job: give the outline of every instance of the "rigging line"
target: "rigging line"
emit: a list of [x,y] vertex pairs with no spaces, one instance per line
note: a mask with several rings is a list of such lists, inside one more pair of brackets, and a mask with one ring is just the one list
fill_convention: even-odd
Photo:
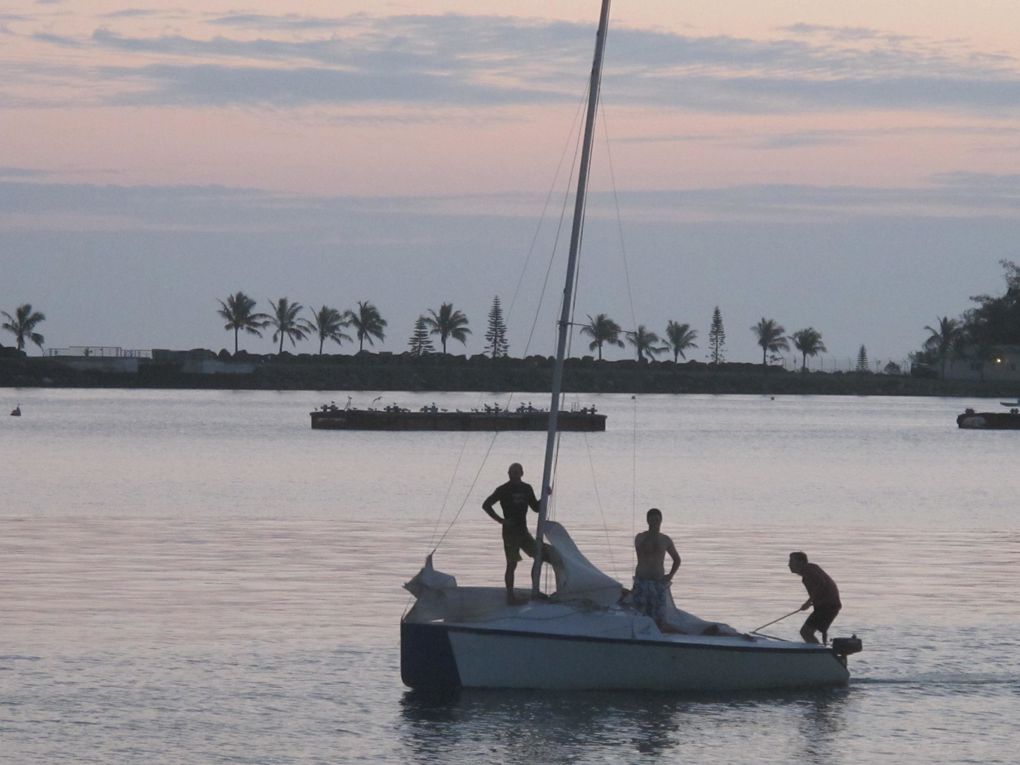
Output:
[[608,120],[605,106],[603,105],[601,122],[605,143],[611,185],[616,212],[617,227],[620,241],[621,255],[629,305],[632,319],[632,326],[637,327],[637,323],[630,277],[629,272],[628,261],[617,186],[615,178],[615,171],[612,156],[608,128]]
[[[529,264],[534,252],[538,237],[556,186],[556,181],[560,176],[570,139],[570,135],[574,135],[575,148],[570,169],[571,178],[578,161],[580,142],[580,133],[573,128],[578,123],[587,99],[586,93],[580,100],[552,182],[537,226],[509,306],[506,313],[507,321],[511,317]],[[553,262],[565,221],[565,212],[571,196],[571,188],[568,182],[561,208],[560,219],[541,291],[539,305],[532,323],[525,349],[524,356],[528,355],[537,325],[542,303],[549,281]],[[444,540],[462,512],[486,462],[495,440],[495,435],[483,458],[478,472],[457,513],[433,548],[433,553]],[[453,477],[431,537],[434,538],[451,492]],[[510,409],[514,396],[512,391],[506,399],[506,410]],[[467,434],[462,444],[461,455],[458,459],[458,470],[468,438]],[[482,405],[480,395],[477,404]]]
[[[565,350],[565,358],[570,358],[572,351],[572,346],[574,338],[574,320],[576,316],[576,308],[578,293],[578,285],[582,261],[583,261],[581,244],[583,240],[583,231],[584,223],[582,220],[578,238],[578,250],[575,265],[574,287],[572,291],[572,302],[569,315],[570,319],[567,335],[567,344]],[[567,392],[561,389],[558,407],[562,411],[564,402],[567,400]],[[575,401],[579,400],[575,397]]]
[[[556,169],[528,250],[525,262],[522,268],[512,297],[507,312],[507,320],[511,316],[526,273],[537,243],[541,228],[553,196],[569,146],[571,136],[576,135],[575,125],[579,122],[586,100],[582,96],[571,124],[571,128],[564,143],[559,162]],[[575,146],[574,158],[571,167],[571,175],[576,162],[577,151]]]
[[[447,506],[466,449],[469,434],[465,434],[462,439],[461,448],[445,494],[443,502],[430,537],[430,546],[435,539],[440,525],[440,522]],[[433,549],[433,553],[438,547],[438,541]]]
[[[569,356],[569,351],[572,346],[572,333],[569,331],[575,317],[577,293],[576,288],[579,276],[583,236],[586,214],[586,199],[579,192],[587,186],[591,172],[591,161],[582,164],[577,183],[579,209],[575,209],[574,230],[576,234],[576,242],[572,242],[572,255],[574,262],[573,284],[568,283],[572,297],[570,305],[566,305],[566,295],[561,296],[559,308],[561,313],[567,313],[568,326],[564,327],[566,343],[565,354]],[[549,485],[553,483],[552,476],[556,474],[562,442],[558,434],[553,434],[554,451],[549,469]],[[599,68],[599,80],[592,84],[587,105],[591,110],[590,114],[594,115],[598,108],[601,82],[601,68]],[[564,398],[562,388],[558,393],[558,400],[554,403],[558,410]],[[545,504],[546,518],[549,511],[549,503],[546,499]],[[547,488],[544,484],[540,489],[544,496]],[[546,583],[548,588],[548,572],[546,572]],[[532,335],[536,326],[532,326]],[[608,1],[605,8],[608,10]],[[545,289],[543,285],[543,297]],[[552,263],[550,258],[550,269]],[[529,336],[529,347],[531,340]]]
[[632,514],[632,534],[636,534],[636,493],[637,477],[636,473],[637,457],[637,451],[636,447],[637,437],[637,400],[636,395],[632,395],[631,399],[633,403],[632,412]]
[[[587,199],[584,199],[578,229],[577,245],[573,283],[571,292],[572,298],[569,314],[569,322],[572,329],[576,316],[576,308],[579,291],[580,273],[583,260],[583,243],[586,220]],[[596,109],[604,111],[604,107],[601,98],[601,81],[595,94],[596,102]],[[573,334],[568,327],[566,356],[569,357],[572,349]],[[591,160],[585,170],[584,181],[586,188],[591,176],[592,164]]]
[[[571,187],[569,182],[564,194],[560,217],[542,286],[540,293],[539,304],[536,310],[525,348],[525,356],[530,349],[544,301],[558,244],[560,240],[566,218],[566,213],[571,197]],[[571,170],[571,176],[573,173],[573,168],[577,165],[581,142],[581,138],[579,134],[575,143],[575,150]]]
[[477,472],[469,487],[461,504],[457,512],[446,528],[439,540],[435,544],[432,553],[436,552],[456,522],[470,498],[472,492],[477,484],[498,436],[499,431],[493,433],[489,445],[482,458]]
[[590,441],[587,432],[583,433],[586,447],[586,451],[591,472],[592,485],[595,495],[597,508],[598,508],[606,538],[607,547],[609,552],[611,566],[613,571],[619,576],[619,571],[617,568],[613,551],[613,546],[599,490],[595,467],[591,451]]
[[572,292],[572,301],[569,314],[570,326],[568,329],[567,340],[566,357],[569,358],[571,353],[574,336],[573,328],[576,317],[576,308],[579,290],[578,289],[580,278],[581,267],[583,262],[583,244],[585,221],[585,217],[583,216],[579,227],[577,253],[575,263],[574,282]]
[[[579,286],[581,268],[583,261],[583,242],[586,217],[582,212],[580,224],[578,228],[577,251],[576,256],[573,283],[571,292],[572,298],[569,314],[569,325],[567,335],[567,343],[564,357],[569,358],[572,352],[572,346],[574,335],[572,330],[575,325],[577,300],[579,293],[578,284]],[[566,396],[565,392],[561,390],[560,395],[559,407],[561,408]],[[591,163],[589,163],[585,180],[587,183],[591,170]],[[559,308],[562,309],[562,297]]]

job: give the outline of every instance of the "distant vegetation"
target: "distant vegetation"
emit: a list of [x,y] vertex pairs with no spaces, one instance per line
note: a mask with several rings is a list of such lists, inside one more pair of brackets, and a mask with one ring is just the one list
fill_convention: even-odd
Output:
[[6,320],[1,328],[15,334],[17,350],[23,351],[27,340],[32,342],[42,349],[44,341],[44,336],[34,330],[38,325],[45,320],[45,314],[33,310],[31,304],[26,303],[18,307],[13,316],[5,311],[0,312]]
[[1000,260],[1006,284],[1005,293],[999,296],[983,295],[973,296],[969,299],[977,305],[965,311],[957,319],[947,316],[937,317],[935,324],[923,327],[928,334],[920,349],[911,355],[913,363],[928,366],[938,371],[939,376],[944,377],[949,363],[952,359],[964,359],[976,364],[983,373],[986,364],[995,360],[997,347],[1020,345],[1020,266],[1010,260]]
[[[387,323],[376,306],[368,300],[359,301],[354,309],[340,309],[326,305],[311,310],[285,297],[270,302],[271,313],[257,311],[256,301],[240,290],[218,302],[217,315],[224,320],[224,329],[233,335],[234,354],[239,353],[241,332],[261,338],[265,329],[271,327],[277,354],[282,354],[287,339],[294,348],[300,340],[317,339],[319,356],[328,341],[340,347],[357,339],[358,351],[385,341]],[[1011,260],[1001,260],[1006,287],[1003,295],[980,295],[969,298],[975,305],[956,318],[942,316],[923,328],[927,335],[920,349],[910,355],[914,367],[931,368],[931,374],[944,377],[950,360],[967,359],[981,367],[996,358],[996,351],[1003,346],[1020,346],[1020,266]],[[644,365],[663,353],[670,353],[674,364],[687,359],[690,349],[697,349],[698,332],[687,323],[669,319],[662,336],[642,323],[627,331],[607,313],[597,313],[578,329],[590,342],[587,347],[602,361],[605,346],[625,347],[624,338],[634,348],[636,361]],[[407,346],[412,357],[437,354],[432,338],[438,338],[438,352],[446,356],[450,339],[465,345],[472,332],[467,314],[445,301],[436,309],[429,309],[415,320]],[[807,360],[827,351],[821,332],[811,326],[786,334],[786,329],[773,318],[763,317],[751,330],[762,353],[762,367],[767,369],[793,348],[801,356],[801,371],[807,371]],[[23,352],[28,342],[43,348],[44,336],[36,330],[46,317],[26,302],[12,312],[0,311],[5,320],[0,328],[14,335],[17,349]],[[499,295],[493,297],[484,337],[484,353],[494,359],[509,356],[509,343]],[[725,364],[726,333],[720,308],[716,306],[711,317],[706,356],[710,366]],[[867,349],[860,345],[855,372],[869,372]],[[882,370],[887,374],[901,374],[900,366],[890,361]]]
[[[220,302],[219,316],[228,319],[224,328],[234,333],[236,354],[238,333],[242,330],[260,336],[263,328],[270,325],[276,328],[272,338],[279,343],[277,352],[282,354],[284,336],[294,344],[308,335],[318,336],[320,356],[327,339],[342,345],[353,338],[344,329],[350,328],[358,340],[360,352],[366,343],[385,340],[386,321],[370,301],[359,301],[356,309],[343,311],[324,305],[308,320],[298,316],[303,307],[282,297],[279,303],[271,301],[272,315],[255,312],[255,302],[241,291]],[[605,345],[625,347],[624,339],[634,348],[636,361],[646,363],[664,353],[670,353],[674,363],[688,359],[687,352],[697,348],[698,332],[687,323],[669,319],[662,337],[643,323],[627,332],[608,314],[587,315],[587,323],[580,326],[579,333],[592,339],[587,348],[597,353],[598,360],[602,361]],[[450,339],[465,344],[471,332],[467,315],[449,302],[443,302],[438,309],[429,309],[416,319],[407,342],[408,353],[413,356],[425,356],[437,353],[432,337],[439,337],[439,353],[447,354]],[[803,372],[807,370],[807,358],[827,351],[820,332],[812,327],[799,330],[788,336],[784,327],[773,319],[763,317],[751,330],[762,350],[762,365],[765,369],[781,359],[780,352],[789,351],[791,341],[801,356]],[[494,359],[509,356],[509,346],[500,298],[497,294],[493,299],[486,326],[484,353]],[[709,360],[712,365],[725,363],[726,334],[720,309],[715,306],[709,333]]]

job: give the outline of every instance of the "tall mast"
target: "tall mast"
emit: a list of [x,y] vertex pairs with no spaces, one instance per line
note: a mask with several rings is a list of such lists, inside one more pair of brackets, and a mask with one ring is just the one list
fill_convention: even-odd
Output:
[[536,534],[536,548],[532,573],[532,594],[537,595],[539,591],[542,557],[542,547],[552,473],[557,434],[559,406],[561,395],[563,371],[571,314],[572,298],[581,233],[584,217],[586,193],[602,69],[602,64],[611,0],[602,0],[602,4],[590,81],[584,137],[576,191],[576,196],[569,252],[558,332],[557,349],[552,384],[546,447],[545,452],[539,516]]

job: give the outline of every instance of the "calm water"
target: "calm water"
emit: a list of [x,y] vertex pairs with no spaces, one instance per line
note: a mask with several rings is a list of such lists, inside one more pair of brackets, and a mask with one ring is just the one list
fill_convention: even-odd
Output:
[[[607,433],[565,435],[555,488],[556,512],[592,559],[622,579],[632,568],[630,538],[648,506],[658,505],[685,561],[673,590],[681,608],[749,630],[796,608],[805,598],[801,584],[785,567],[788,550],[804,549],[838,580],[845,604],[833,633],[862,635],[866,653],[853,658],[850,688],[818,693],[698,698],[642,694],[468,693],[443,704],[408,695],[399,680],[398,621],[409,600],[400,587],[442,536],[435,564],[467,584],[500,584],[502,567],[498,529],[478,507],[514,459],[524,462],[527,480],[540,481],[542,434],[379,434],[310,431],[307,411],[332,397],[342,404],[348,394],[125,391],[0,390],[0,411],[21,403],[23,418],[0,417],[0,763],[25,763],[670,762],[674,761],[851,763],[1016,762],[1014,724],[1020,713],[1020,535],[1014,469],[1020,458],[1020,433],[964,433],[954,425],[961,408],[999,403],[944,399],[712,396],[585,397],[610,416]],[[495,398],[471,394],[385,395],[384,401],[467,408]],[[793,617],[768,631],[792,639],[800,623]],[[355,394],[355,403],[367,404],[375,394]]]

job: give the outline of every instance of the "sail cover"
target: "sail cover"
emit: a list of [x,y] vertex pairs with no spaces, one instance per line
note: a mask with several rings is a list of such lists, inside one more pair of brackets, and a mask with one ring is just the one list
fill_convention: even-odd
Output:
[[[434,569],[431,554],[415,577],[403,586],[417,598],[414,614],[414,621],[448,620],[453,621],[472,621],[486,619],[505,608],[505,594],[501,587],[460,587],[453,576]],[[622,605],[627,610],[630,596],[623,598],[625,591],[620,583],[600,570],[581,553],[565,528],[556,522],[546,521],[543,527],[544,538],[554,551],[551,561],[557,588],[551,599],[558,602],[580,601],[605,608]],[[670,592],[663,620],[676,631],[691,635],[737,636],[739,632],[726,624],[704,620],[677,608]]]
[[563,526],[553,521],[546,521],[543,526],[543,533],[545,540],[554,550],[554,555],[551,561],[556,581],[556,599],[562,600],[582,599],[607,607],[617,604],[624,590],[620,583],[600,570],[579,551],[569,534]]

